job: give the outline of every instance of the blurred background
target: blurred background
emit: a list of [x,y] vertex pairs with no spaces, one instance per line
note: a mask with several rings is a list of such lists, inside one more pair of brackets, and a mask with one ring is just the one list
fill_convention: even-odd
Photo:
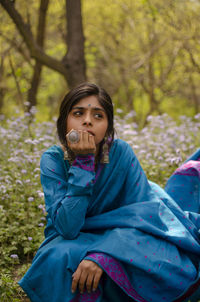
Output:
[[29,111],[34,105],[37,109],[37,121],[50,120],[57,114],[60,102],[68,90],[77,84],[86,80],[94,82],[104,87],[111,95],[115,104],[115,108],[122,109],[124,113],[135,111],[134,121],[143,126],[148,115],[153,115],[166,113],[175,118],[179,115],[193,116],[199,112],[200,108],[200,27],[199,23],[200,7],[200,0],[136,0],[106,0],[102,1],[86,0],[53,1],[47,0],[29,1],[21,0],[11,1],[1,0],[0,29],[0,112],[7,117]]

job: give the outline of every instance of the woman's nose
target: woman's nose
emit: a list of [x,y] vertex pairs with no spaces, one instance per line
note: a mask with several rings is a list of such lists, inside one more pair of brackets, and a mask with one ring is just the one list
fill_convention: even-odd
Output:
[[83,120],[83,125],[92,125],[92,120],[90,114],[86,114]]

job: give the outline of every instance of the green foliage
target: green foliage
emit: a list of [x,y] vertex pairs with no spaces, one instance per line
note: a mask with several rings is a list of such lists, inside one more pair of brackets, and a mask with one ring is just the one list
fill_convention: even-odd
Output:
[[[1,281],[0,301],[21,301],[22,294],[16,282],[24,273],[28,266],[21,267],[23,263],[30,264],[37,250],[44,239],[43,231],[46,219],[43,194],[41,190],[39,171],[39,162],[41,154],[56,138],[52,134],[56,131],[50,128],[44,123],[36,129],[34,123],[28,114],[23,118],[14,118],[5,122],[3,121],[4,127],[1,128],[1,135],[0,140],[1,144],[0,157],[1,175],[0,194],[1,198],[0,211],[0,252],[1,256],[0,261]],[[17,270],[17,280],[12,279]],[[18,269],[19,265],[21,269]]]
[[[1,302],[13,302],[28,301],[26,300],[25,299],[25,295],[22,291],[18,286],[13,278],[14,274],[14,270],[13,272],[11,269],[7,271],[5,270],[1,270],[0,289],[0,296]],[[22,274],[25,273],[25,270],[21,271]]]
[[[95,82],[106,88],[111,95],[117,108],[121,107],[126,113],[133,109],[137,114],[137,121],[144,125],[146,117],[150,114],[167,113],[177,119],[179,114],[193,117],[199,110],[199,95],[200,65],[199,20],[200,8],[199,1],[190,1],[168,0],[164,1],[154,0],[149,1],[143,0],[134,1],[128,0],[110,0],[103,1],[83,0],[82,5],[82,12],[85,41],[85,54],[88,80]],[[1,69],[0,109],[8,118],[17,108],[23,113],[33,71],[34,61],[30,57],[21,37],[12,21],[3,9],[0,19],[2,27],[0,38],[0,43],[2,47],[0,51],[2,68]],[[50,1],[47,17],[47,24],[44,50],[47,54],[59,60],[65,55],[68,48],[66,44],[66,26],[65,1]],[[40,113],[38,120],[50,120],[57,111],[59,102],[68,89],[68,85],[60,74],[44,66],[42,73],[37,106]],[[25,21],[29,23],[34,34],[36,34],[38,14],[39,1],[30,1],[18,0],[15,5]],[[11,69],[11,61],[14,69],[14,75]]]

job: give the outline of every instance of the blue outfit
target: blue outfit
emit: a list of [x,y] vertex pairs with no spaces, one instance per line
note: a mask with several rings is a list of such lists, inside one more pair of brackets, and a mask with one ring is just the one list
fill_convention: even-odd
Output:
[[[198,292],[200,281],[200,174],[200,149],[171,176],[164,191],[155,183],[148,181],[131,147],[124,141],[117,139],[113,142],[109,155],[110,164],[99,164],[95,172],[94,156],[90,155],[86,157],[77,156],[71,166],[65,159],[61,146],[54,145],[41,156],[41,183],[44,191],[47,216],[47,225],[45,231],[45,240],[39,249],[30,268],[19,283],[29,296],[32,302],[60,302],[91,301],[102,302],[119,301],[158,302],[187,301],[188,296],[196,302],[200,296]],[[88,259],[97,263],[104,271],[97,290],[90,294],[85,291],[83,294],[71,292],[72,275],[76,270],[79,264],[84,259]]]

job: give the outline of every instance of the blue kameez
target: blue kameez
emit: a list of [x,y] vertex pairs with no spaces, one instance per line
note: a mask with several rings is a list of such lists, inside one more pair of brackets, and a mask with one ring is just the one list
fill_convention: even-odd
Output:
[[[41,183],[44,191],[47,216],[47,225],[45,231],[45,240],[39,249],[30,268],[19,283],[33,302],[43,302],[94,301],[99,302],[118,301],[147,301],[157,302],[186,301],[188,297],[198,290],[200,282],[200,180],[200,149],[171,176],[164,191],[155,183],[148,181],[131,147],[124,141],[118,139],[113,142],[109,155],[110,163],[105,165],[100,163],[96,172],[94,168],[94,156],[78,157],[71,166],[64,158],[61,146],[54,145],[43,154],[41,160]],[[98,289],[93,293],[89,294],[71,293],[72,276],[82,259],[88,259],[97,263],[104,271]]]

